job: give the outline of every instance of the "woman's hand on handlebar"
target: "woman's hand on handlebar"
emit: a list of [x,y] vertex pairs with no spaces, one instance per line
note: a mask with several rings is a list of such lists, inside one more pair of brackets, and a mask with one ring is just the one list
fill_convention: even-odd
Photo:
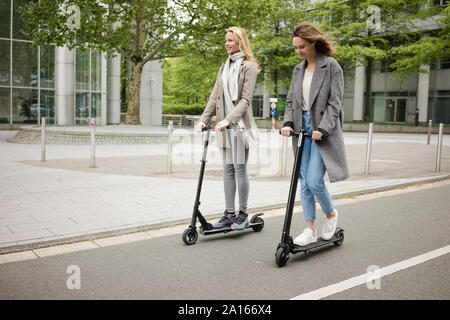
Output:
[[322,139],[323,134],[319,131],[313,131],[312,134],[312,139],[316,141],[321,141]]
[[229,124],[230,126],[230,122],[226,119],[223,120],[216,124],[215,129],[216,131],[220,131],[224,128],[226,128]]
[[194,129],[195,129],[195,132],[200,133],[202,133],[202,128],[207,125],[205,123],[200,121],[200,122],[197,123]]
[[284,126],[281,130],[281,133],[283,136],[290,137],[291,133],[292,132],[294,131],[291,127],[287,126],[285,128]]

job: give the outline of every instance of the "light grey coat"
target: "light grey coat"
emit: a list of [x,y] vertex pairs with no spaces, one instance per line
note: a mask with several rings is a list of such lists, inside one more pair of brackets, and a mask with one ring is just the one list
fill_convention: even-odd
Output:
[[[311,123],[313,131],[318,131],[318,128],[325,130],[330,136],[322,141],[315,141],[326,167],[330,182],[335,182],[343,180],[349,177],[349,171],[347,162],[344,142],[342,133],[343,119],[343,96],[344,86],[343,73],[342,69],[335,59],[319,53],[317,57],[315,69],[312,80],[311,85],[309,101],[310,105]],[[294,68],[290,90],[287,97],[284,122],[292,122],[294,126],[294,131],[299,132],[302,128],[302,85],[304,73],[307,65],[306,59]],[[298,140],[297,138],[293,138],[293,147],[295,152]]]
[[[253,118],[252,105],[252,98],[256,83],[256,80],[258,72],[256,64],[244,59],[241,64],[238,80],[238,98],[234,103],[235,105],[231,113],[225,117],[225,111],[224,94],[222,80],[222,75],[224,67],[224,64],[220,67],[214,87],[212,91],[207,105],[200,119],[203,123],[208,124],[215,113],[216,117],[216,123],[226,119],[233,125],[236,125],[239,120],[242,119],[245,129],[250,130],[255,126]],[[225,130],[222,133],[223,138],[220,143],[224,148],[226,139]],[[249,147],[248,139],[245,139],[245,143],[247,148]]]

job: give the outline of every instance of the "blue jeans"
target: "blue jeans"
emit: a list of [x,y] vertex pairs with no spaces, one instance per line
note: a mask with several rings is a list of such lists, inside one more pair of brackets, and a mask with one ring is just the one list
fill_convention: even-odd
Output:
[[[331,196],[323,180],[325,174],[326,168],[323,161],[316,144],[310,137],[306,137],[304,143],[300,169],[300,193],[305,221],[314,221],[316,217],[315,213],[316,209],[315,202],[316,198],[325,214],[330,213],[334,208]],[[312,133],[311,121],[309,112],[303,112],[302,119],[302,128],[309,133]]]

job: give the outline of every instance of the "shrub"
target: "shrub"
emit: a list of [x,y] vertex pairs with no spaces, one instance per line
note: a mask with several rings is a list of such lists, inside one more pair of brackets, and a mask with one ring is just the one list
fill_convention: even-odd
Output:
[[205,108],[205,104],[201,104],[183,105],[180,104],[176,105],[169,105],[163,106],[163,111],[162,109],[163,114],[176,114],[195,115],[201,115],[203,112]]

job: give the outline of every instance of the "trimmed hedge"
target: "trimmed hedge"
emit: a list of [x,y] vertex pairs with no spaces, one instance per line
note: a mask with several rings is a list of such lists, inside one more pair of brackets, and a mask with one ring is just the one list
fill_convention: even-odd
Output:
[[163,106],[162,113],[165,114],[177,114],[196,115],[201,115],[203,112],[206,106],[203,104],[193,104],[191,105],[177,105]]

